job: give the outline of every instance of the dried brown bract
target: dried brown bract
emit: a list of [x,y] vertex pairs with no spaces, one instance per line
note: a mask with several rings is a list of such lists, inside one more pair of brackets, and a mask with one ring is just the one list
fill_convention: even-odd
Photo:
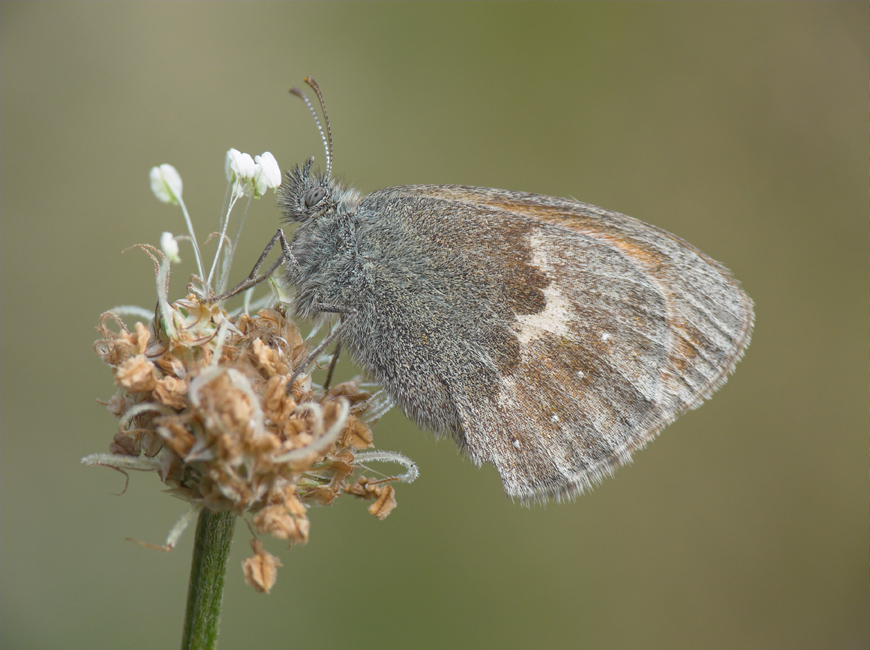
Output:
[[[331,504],[343,492],[375,501],[368,509],[381,520],[395,507],[394,489],[389,484],[377,485],[354,477],[360,459],[402,462],[417,476],[412,464],[387,452],[359,452],[373,446],[371,430],[364,420],[373,398],[353,380],[324,390],[314,388],[309,373],[300,374],[291,388],[286,385],[295,368],[307,358],[309,349],[298,328],[280,308],[263,308],[254,315],[229,316],[223,308],[192,294],[172,304],[162,300],[150,327],[138,322],[130,332],[117,315],[108,312],[101,317],[95,351],[113,370],[118,391],[105,405],[119,419],[119,428],[110,445],[110,453],[86,457],[85,464],[155,470],[172,494],[200,508],[250,515],[255,530],[295,544],[308,542],[310,523],[307,517],[308,506]],[[254,541],[255,555],[244,562],[245,580],[259,591],[270,591],[280,562]],[[181,522],[171,534],[166,547],[172,547],[183,526]],[[408,475],[384,480],[406,480]]]
[[256,590],[262,593],[268,593],[275,584],[277,577],[277,568],[283,565],[279,559],[264,550],[260,541],[252,538],[251,545],[254,551],[254,556],[247,559],[243,562],[243,568],[245,581]]

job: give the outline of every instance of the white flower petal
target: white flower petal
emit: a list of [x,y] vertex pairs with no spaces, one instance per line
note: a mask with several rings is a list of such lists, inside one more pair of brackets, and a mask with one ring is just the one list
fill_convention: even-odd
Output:
[[242,154],[237,149],[232,148],[227,151],[225,162],[225,171],[227,179],[230,181],[234,180],[235,174],[237,167],[236,159]]
[[160,241],[160,248],[169,260],[174,263],[178,263],[181,261],[179,255],[179,246],[177,241],[173,235],[169,232],[163,232]]
[[168,164],[163,164],[158,167],[153,167],[150,172],[150,179],[152,191],[159,200],[163,202],[177,204],[179,199],[182,195],[183,186],[180,176],[175,168]]
[[255,158],[255,162],[261,167],[261,175],[265,180],[265,184],[269,189],[273,189],[277,187],[281,184],[282,177],[280,168],[274,156],[269,152],[264,152],[262,155]]
[[238,163],[238,167],[237,171],[238,177],[242,180],[249,180],[254,177],[256,170],[255,164],[251,156],[247,153],[243,153],[239,156]]
[[262,175],[262,170],[258,164],[257,169],[254,177],[249,185],[250,193],[248,195],[254,198],[259,198],[269,189],[266,187],[265,180]]

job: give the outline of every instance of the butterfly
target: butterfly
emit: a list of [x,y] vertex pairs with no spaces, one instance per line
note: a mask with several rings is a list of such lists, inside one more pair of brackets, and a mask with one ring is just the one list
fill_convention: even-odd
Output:
[[319,97],[327,134],[305,94],[294,88],[314,116],[326,150],[326,172],[314,172],[312,160],[285,173],[278,201],[288,224],[298,224],[289,241],[279,230],[285,280],[296,287],[295,314],[306,319],[338,314],[342,320],[334,335],[353,360],[379,382],[410,419],[437,434],[450,436],[476,464],[494,464],[510,497],[526,502],[573,497],[610,475],[679,415],[698,406],[726,381],[749,343],[754,320],[753,303],[726,268],[677,236],[627,216],[574,200],[513,191],[455,185],[412,185],[387,188],[365,195],[331,177],[332,139],[320,89],[312,79],[305,79]]

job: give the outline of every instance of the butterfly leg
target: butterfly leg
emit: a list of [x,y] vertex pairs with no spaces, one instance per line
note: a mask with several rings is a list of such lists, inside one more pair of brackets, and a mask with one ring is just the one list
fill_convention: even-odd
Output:
[[[282,230],[279,229],[267,245],[257,261],[248,277],[232,289],[214,298],[216,302],[224,300],[236,295],[262,282],[266,279],[282,264],[286,261],[290,261],[294,266],[298,265],[290,250],[289,244],[286,239]],[[281,244],[282,253],[277,260],[274,261],[264,273],[257,275],[265,260],[277,242]]]
[[327,373],[327,376],[324,382],[324,390],[328,390],[332,380],[334,371],[341,351],[341,342],[338,342],[334,350]]
[[[338,326],[330,332],[299,366],[296,368],[287,385],[289,391],[300,374],[315,361],[320,354],[341,334],[350,320],[357,312],[356,308],[331,305],[319,304],[314,308],[321,312],[342,314],[342,319]],[[329,374],[329,379],[331,379],[331,368]],[[334,357],[337,357],[337,350]]]

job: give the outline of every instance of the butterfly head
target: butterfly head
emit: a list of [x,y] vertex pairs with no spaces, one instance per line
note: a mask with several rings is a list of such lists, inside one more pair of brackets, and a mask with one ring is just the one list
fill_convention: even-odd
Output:
[[278,191],[281,210],[289,222],[298,222],[303,223],[334,208],[337,186],[326,174],[312,171],[314,159],[310,158],[304,165],[296,167],[285,173],[283,182]]

